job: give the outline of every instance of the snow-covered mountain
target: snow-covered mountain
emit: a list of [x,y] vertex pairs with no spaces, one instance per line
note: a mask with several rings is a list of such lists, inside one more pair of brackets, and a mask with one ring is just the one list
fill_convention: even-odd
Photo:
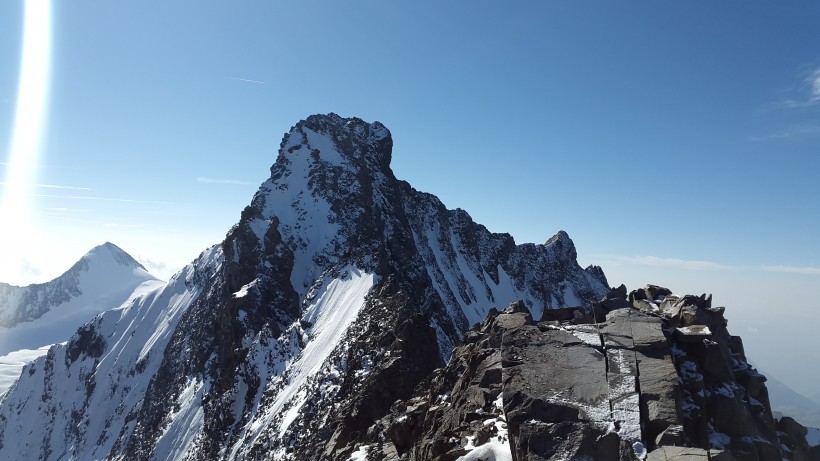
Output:
[[579,268],[573,241],[561,230],[543,244],[516,245],[510,235],[491,233],[462,210],[448,210],[435,196],[417,191],[391,172],[392,137],[383,125],[331,114],[312,116],[292,127],[283,139],[269,179],[264,182],[221,243],[207,249],[166,284],[99,315],[27,367],[0,402],[0,459],[86,460],[478,460],[569,459],[644,460],[727,459],[750,460],[815,459],[820,455],[818,435],[789,418],[773,419],[764,377],[748,364],[740,338],[729,334],[723,308],[711,306],[711,296],[677,296],[653,284],[628,294],[624,285],[611,290],[600,267]]
[[67,344],[52,347],[47,355],[30,364],[0,404],[0,457],[67,459],[346,459],[361,431],[385,414],[394,400],[411,397],[414,387],[447,358],[463,332],[484,318],[492,306],[501,308],[518,299],[537,317],[546,309],[568,306],[588,306],[609,291],[600,267],[579,268],[573,242],[561,231],[542,245],[517,245],[509,235],[491,233],[462,210],[448,210],[435,196],[420,192],[394,177],[390,168],[392,137],[384,125],[331,115],[311,116],[286,133],[270,173],[223,242],[210,248],[161,288],[88,322]]
[[67,341],[80,327],[99,313],[120,305],[132,298],[156,288],[162,284],[127,253],[112,243],[106,243],[92,249],[75,263],[71,268],[60,276],[49,282],[21,287],[0,283],[0,393],[4,392],[18,375],[24,363],[46,353],[44,349],[56,343]]
[[[97,301],[104,302],[113,297],[117,297],[125,291],[129,292],[144,281],[156,279],[140,264],[124,251],[109,241],[92,249],[82,257],[66,272],[49,282],[20,287],[0,282],[0,327],[11,328],[25,322],[31,322],[40,318],[47,313],[58,309],[62,312],[75,309]],[[71,307],[80,306],[73,309],[69,308],[69,303],[73,303]]]

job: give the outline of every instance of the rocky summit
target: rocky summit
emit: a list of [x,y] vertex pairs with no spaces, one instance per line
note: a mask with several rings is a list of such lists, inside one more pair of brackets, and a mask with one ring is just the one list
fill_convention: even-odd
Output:
[[763,378],[747,363],[739,337],[729,335],[722,308],[713,308],[707,296],[676,296],[666,289],[651,285],[628,294],[623,286],[613,290],[590,310],[581,308],[546,311],[538,322],[520,301],[500,312],[493,310],[482,324],[468,330],[447,366],[436,370],[411,398],[393,403],[390,413],[368,429],[366,441],[357,447],[364,460],[677,460],[820,460],[820,446],[809,447],[806,441],[807,429],[790,418],[773,419]]
[[722,308],[712,308],[707,297],[679,297],[654,286],[628,294],[623,287],[611,291],[601,267],[579,267],[573,240],[561,230],[543,244],[516,244],[510,235],[491,233],[461,209],[447,209],[439,199],[397,179],[390,168],[393,139],[383,124],[330,114],[310,116],[286,132],[271,172],[221,243],[210,247],[163,286],[89,321],[71,339],[30,364],[0,401],[0,459],[83,460],[363,460],[718,459],[812,459],[805,428],[793,421],[772,419],[763,377],[747,365],[740,340],[728,334]]

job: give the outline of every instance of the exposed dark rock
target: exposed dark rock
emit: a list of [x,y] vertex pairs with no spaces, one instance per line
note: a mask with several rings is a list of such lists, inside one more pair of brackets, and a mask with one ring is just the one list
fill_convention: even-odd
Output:
[[640,300],[657,301],[661,301],[667,296],[671,295],[673,293],[669,289],[650,284],[642,288],[635,290],[629,293],[628,300],[632,302]]
[[[495,427],[501,421],[508,447],[513,460],[562,460],[566,459],[629,460],[640,459],[674,461],[815,459],[806,441],[806,428],[788,418],[776,423],[771,417],[762,376],[742,360],[742,343],[726,331],[722,311],[711,308],[709,297],[670,298],[666,315],[651,314],[633,307],[614,309],[598,324],[577,324],[573,309],[564,310],[535,325],[516,303],[465,334],[465,340],[454,352],[448,366],[435,372],[429,386],[418,388],[411,400],[394,404],[390,414],[369,429],[367,442],[378,448],[370,459],[439,460],[481,449],[488,456],[499,447],[491,434],[476,424],[486,419]],[[652,304],[672,295],[669,290],[651,286]],[[609,299],[621,299],[623,289],[615,291]],[[491,406],[503,398],[503,412]],[[708,321],[710,326],[691,323],[696,320]]]
[[75,361],[83,354],[93,358],[99,358],[105,350],[105,339],[98,334],[92,322],[83,326],[79,329],[76,334],[67,345],[66,359],[69,364]]
[[577,324],[587,324],[594,323],[594,317],[588,308],[577,307],[570,307],[566,308],[560,308],[544,310],[540,322],[548,322],[552,321],[565,322]]
[[631,304],[627,299],[627,289],[623,284],[618,287],[614,288],[600,301],[593,303],[593,309],[596,321],[601,322],[605,321],[606,315],[614,310],[630,306]]
[[389,349],[389,353],[366,378],[360,389],[345,407],[341,408],[341,418],[334,421],[334,432],[326,452],[332,459],[339,459],[349,444],[364,438],[368,428],[375,420],[385,415],[393,402],[411,397],[416,384],[422,381],[435,369],[442,365],[434,331],[422,316],[416,314],[402,324],[397,337]]

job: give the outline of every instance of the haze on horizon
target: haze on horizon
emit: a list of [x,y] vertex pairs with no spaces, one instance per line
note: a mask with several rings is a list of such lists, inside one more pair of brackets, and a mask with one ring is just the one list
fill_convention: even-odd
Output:
[[[677,292],[714,293],[715,304],[726,305],[732,333],[743,336],[751,360],[795,389],[810,394],[820,377],[814,353],[820,346],[814,327],[820,306],[814,294],[820,280],[820,213],[817,208],[820,134],[820,43],[815,39],[820,6],[810,3],[776,4],[754,2],[606,5],[577,2],[505,5],[492,3],[408,4],[309,2],[291,5],[252,2],[238,6],[218,2],[110,4],[82,0],[52,4],[50,26],[34,36],[51,43],[49,90],[33,93],[46,96],[37,159],[24,181],[30,230],[17,218],[2,217],[4,246],[21,254],[1,261],[6,283],[26,284],[55,278],[92,247],[110,240],[132,254],[157,275],[166,277],[223,237],[268,173],[284,130],[311,114],[331,112],[384,122],[394,136],[393,168],[397,176],[421,190],[438,195],[449,208],[461,207],[492,231],[512,233],[517,242],[543,242],[561,228],[576,242],[580,263],[602,265],[612,285],[661,284]],[[20,107],[33,107],[19,92],[29,48],[24,45],[24,9],[49,2],[19,0],[0,3],[0,61],[6,70],[0,81],[0,195],[9,197],[15,180],[14,144]]]

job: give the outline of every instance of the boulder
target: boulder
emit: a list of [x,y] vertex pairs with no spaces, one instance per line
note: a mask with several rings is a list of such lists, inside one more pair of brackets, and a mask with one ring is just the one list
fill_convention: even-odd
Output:
[[594,323],[594,318],[591,311],[585,308],[579,307],[569,307],[565,308],[545,309],[539,322],[548,322],[550,321],[565,322],[572,324],[585,324]]
[[629,302],[634,302],[638,300],[648,300],[653,301],[664,298],[672,294],[671,290],[655,285],[647,284],[646,287],[631,291],[628,298]]

